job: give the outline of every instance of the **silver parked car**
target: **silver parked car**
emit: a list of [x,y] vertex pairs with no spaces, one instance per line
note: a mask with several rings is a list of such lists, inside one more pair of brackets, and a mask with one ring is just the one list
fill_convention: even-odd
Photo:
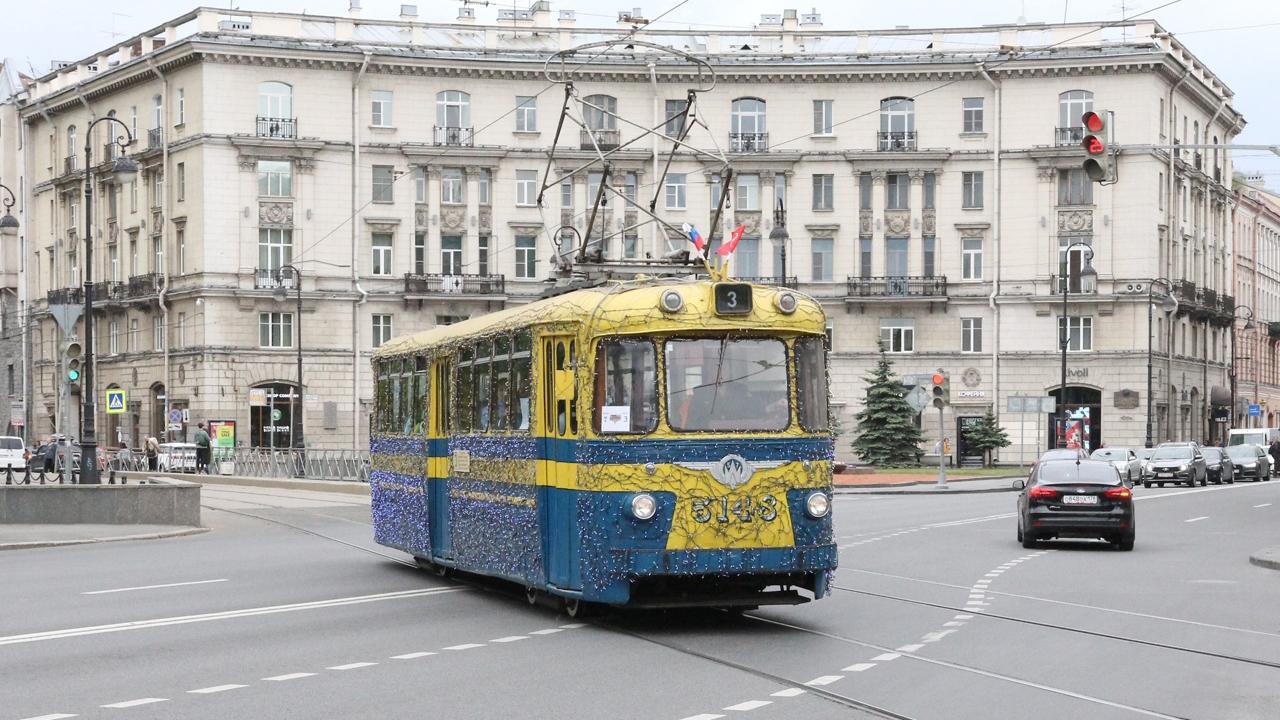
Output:
[[1135,480],[1141,480],[1143,466],[1135,451],[1127,448],[1101,448],[1090,454],[1090,459],[1109,462],[1115,467],[1126,484],[1132,486]]

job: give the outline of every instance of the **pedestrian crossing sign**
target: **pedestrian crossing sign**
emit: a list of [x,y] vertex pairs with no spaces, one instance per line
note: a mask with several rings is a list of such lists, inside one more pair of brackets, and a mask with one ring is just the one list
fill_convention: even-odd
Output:
[[106,414],[125,414],[127,405],[125,389],[106,389]]

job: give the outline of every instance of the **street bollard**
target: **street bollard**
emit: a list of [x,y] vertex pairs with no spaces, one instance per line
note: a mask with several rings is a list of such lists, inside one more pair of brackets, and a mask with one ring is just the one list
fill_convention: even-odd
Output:
[[6,466],[6,480],[5,484],[10,485],[14,484],[13,479],[12,466],[10,464]]

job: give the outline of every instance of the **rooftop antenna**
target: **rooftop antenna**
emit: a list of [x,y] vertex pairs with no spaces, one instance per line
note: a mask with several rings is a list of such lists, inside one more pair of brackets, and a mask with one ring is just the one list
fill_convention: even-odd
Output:
[[125,33],[117,32],[116,29],[116,17],[127,18],[132,18],[132,16],[124,13],[116,12],[111,12],[111,31],[98,31],[103,34],[108,34],[112,41],[119,37],[123,37]]

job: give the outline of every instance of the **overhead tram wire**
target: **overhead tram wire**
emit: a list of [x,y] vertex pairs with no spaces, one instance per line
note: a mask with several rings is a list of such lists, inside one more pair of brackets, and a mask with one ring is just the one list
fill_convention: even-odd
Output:
[[[339,231],[349,223],[354,222],[357,216],[373,203],[372,197],[355,211],[329,231],[298,252],[300,257]],[[676,4],[654,18],[633,28],[618,40],[624,40],[632,37],[637,33],[688,3],[691,0],[679,0]],[[516,112],[522,105],[518,104],[473,132],[472,137],[496,124]],[[451,151],[451,146],[443,146],[440,151],[421,159],[424,163],[447,155]],[[573,73],[590,64],[605,54],[606,50],[601,51],[583,61],[573,69]],[[537,98],[557,85],[554,83],[549,83],[531,97]],[[392,186],[411,173],[405,172],[393,177]],[[360,170],[353,167],[353,173]]]

